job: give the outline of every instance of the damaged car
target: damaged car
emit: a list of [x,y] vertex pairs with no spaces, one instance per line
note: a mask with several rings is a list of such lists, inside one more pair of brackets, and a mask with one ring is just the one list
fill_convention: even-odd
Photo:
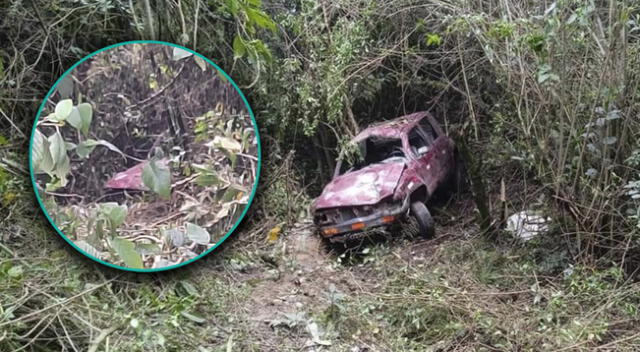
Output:
[[434,236],[434,222],[426,203],[438,188],[460,177],[454,142],[447,135],[429,112],[417,112],[368,127],[351,140],[340,154],[332,180],[324,188],[320,196],[313,201],[311,208],[314,222],[322,236],[332,242],[343,242],[368,235],[375,230],[385,229],[391,225],[415,218],[420,236],[430,238]]

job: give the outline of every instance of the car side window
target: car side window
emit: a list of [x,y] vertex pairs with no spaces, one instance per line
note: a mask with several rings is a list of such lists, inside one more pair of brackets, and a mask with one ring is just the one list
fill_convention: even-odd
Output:
[[433,140],[428,134],[424,132],[420,126],[416,126],[410,131],[409,136],[409,144],[412,150],[416,156],[420,157],[427,153]]
[[425,133],[430,137],[431,141],[434,141],[438,136],[436,131],[430,123],[427,117],[420,119],[419,125],[424,132]]

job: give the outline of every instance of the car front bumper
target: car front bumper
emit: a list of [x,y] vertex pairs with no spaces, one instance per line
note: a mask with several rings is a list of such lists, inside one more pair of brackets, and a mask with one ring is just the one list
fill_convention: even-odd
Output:
[[324,238],[328,239],[332,242],[342,242],[363,237],[365,237],[370,234],[368,230],[390,225],[407,215],[409,207],[408,199],[406,199],[401,206],[392,207],[387,209],[380,210],[368,216],[355,218],[342,222],[338,224],[319,227],[319,231]]

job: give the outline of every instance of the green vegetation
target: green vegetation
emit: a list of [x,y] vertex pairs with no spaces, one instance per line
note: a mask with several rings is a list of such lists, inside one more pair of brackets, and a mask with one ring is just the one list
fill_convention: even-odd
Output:
[[[431,1],[194,0],[141,2],[95,0],[83,5],[63,0],[3,3],[0,37],[0,166],[0,350],[61,350],[61,346],[92,351],[169,350],[231,351],[298,350],[303,346],[328,351],[465,350],[637,350],[640,291],[638,284],[640,213],[640,7],[634,1]],[[42,97],[62,72],[88,53],[106,45],[132,39],[160,39],[184,45],[206,55],[233,77],[247,95],[261,129],[264,160],[259,194],[245,222],[220,251],[180,271],[149,276],[120,273],[85,260],[57,237],[34,206],[25,159],[29,132]],[[419,110],[431,110],[450,134],[458,134],[474,156],[484,156],[473,168],[483,179],[496,237],[481,237],[471,193],[463,193],[433,208],[438,235],[432,242],[405,238],[365,242],[347,251],[321,247],[308,222],[307,206],[332,173],[337,152],[348,138],[370,123]],[[528,208],[552,218],[551,231],[525,243],[501,231],[505,216]],[[232,126],[213,126],[216,110],[197,117],[196,139],[209,140],[214,129],[226,132],[212,143],[229,151],[246,150],[244,132]],[[242,192],[210,165],[194,164],[183,171],[196,173],[199,185],[227,184],[220,197],[232,201]],[[56,146],[42,164],[51,174],[53,184],[63,183],[65,159],[67,145],[47,134],[40,139]],[[51,117],[67,116],[64,128],[76,130],[85,142],[77,153],[89,153],[95,146],[82,134],[87,122],[77,105],[80,118],[72,117],[74,104],[65,102]],[[167,228],[162,234],[172,241],[203,240],[201,230],[189,225],[186,229]],[[115,245],[118,255],[136,265],[130,244]],[[106,232],[118,223],[116,214],[102,212]],[[162,85],[163,73],[144,83],[152,91]],[[198,203],[188,209],[197,216]]]

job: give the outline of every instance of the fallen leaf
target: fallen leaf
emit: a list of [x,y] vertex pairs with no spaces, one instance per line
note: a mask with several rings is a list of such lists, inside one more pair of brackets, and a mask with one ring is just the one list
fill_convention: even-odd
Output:
[[281,229],[282,230],[280,225],[278,225],[274,227],[268,232],[267,238],[267,242],[269,243],[273,243],[277,241],[281,233]]

